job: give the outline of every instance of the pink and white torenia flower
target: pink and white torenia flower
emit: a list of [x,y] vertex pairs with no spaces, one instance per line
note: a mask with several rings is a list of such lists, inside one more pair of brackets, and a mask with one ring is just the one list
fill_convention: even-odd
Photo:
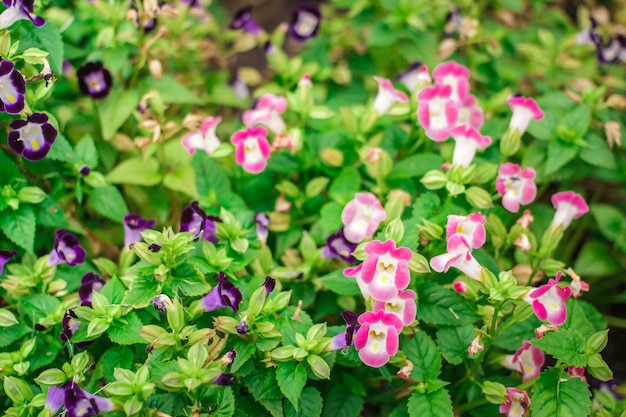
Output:
[[356,334],[354,338],[354,345],[358,353],[361,360],[367,365],[371,367],[378,368],[386,364],[392,356],[397,353],[399,345],[399,333],[403,327],[402,322],[394,314],[387,314],[383,309],[376,312],[365,312],[359,316],[358,321],[361,326]]
[[231,141],[235,146],[235,160],[247,172],[256,174],[262,172],[265,168],[267,164],[267,160],[270,156],[271,151],[269,143],[267,139],[267,131],[261,127],[249,127],[244,130],[237,131],[231,136]]
[[482,109],[477,105],[477,101],[475,97],[468,94],[465,98],[458,103],[458,124],[463,124],[471,126],[478,130],[482,127],[484,120],[484,113]]
[[480,275],[482,267],[475,258],[471,255],[471,247],[466,238],[461,234],[455,234],[447,239],[447,251],[449,252],[433,257],[430,261],[431,267],[437,272],[447,272],[450,267],[454,267],[462,272],[469,277],[476,280],[480,280]]
[[480,149],[484,149],[492,143],[492,139],[490,137],[481,135],[479,131],[473,127],[466,125],[457,125],[449,130],[448,133],[452,136],[456,143],[453,155],[452,164],[466,167],[470,166],[477,150]]
[[449,61],[438,65],[433,71],[433,77],[436,85],[447,85],[451,87],[450,99],[456,102],[462,102],[469,94],[469,81],[470,73],[468,68],[453,61]]
[[589,207],[582,196],[572,191],[566,191],[553,194],[551,200],[553,205],[556,210],[552,223],[553,228],[562,225],[563,231],[567,228],[573,219],[578,219],[589,211]]
[[403,92],[394,88],[390,80],[379,77],[373,77],[377,82],[379,87],[377,95],[373,104],[373,107],[379,116],[385,114],[396,102],[400,102],[404,103],[408,102],[408,96]]
[[538,376],[540,373],[545,361],[545,354],[538,348],[532,345],[527,341],[523,341],[522,346],[512,355],[506,355],[502,364],[503,366],[512,370],[519,371],[522,375],[522,380],[525,382]]
[[544,113],[533,98],[526,98],[522,96],[512,96],[507,101],[513,113],[509,126],[509,129],[513,130],[516,129],[521,136],[525,132],[531,120],[539,121],[544,118]]
[[425,130],[426,135],[433,141],[440,142],[447,140],[450,136],[449,131],[457,123],[459,115],[457,105],[450,97],[452,90],[449,85],[435,85],[422,89],[418,95],[419,104],[417,110],[417,115],[419,123]]
[[455,234],[460,234],[464,236],[466,240],[473,249],[476,249],[482,247],[486,241],[485,220],[481,213],[477,212],[471,214],[468,216],[448,215],[446,227],[446,239],[448,239]]
[[287,107],[287,100],[283,97],[270,94],[265,94],[257,101],[253,109],[245,111],[242,116],[242,120],[247,127],[251,127],[259,125],[263,125],[276,134],[282,133],[285,129],[285,123],[281,116],[285,111]]
[[361,278],[364,283],[368,285],[368,291],[374,300],[385,302],[390,301],[397,297],[400,291],[404,290],[408,285],[410,281],[410,274],[408,266],[408,261],[412,260],[412,254],[410,250],[404,247],[396,248],[395,241],[389,240],[382,242],[375,240],[366,245],[364,249],[367,255],[361,270]]
[[571,289],[568,287],[562,287],[557,284],[563,274],[559,271],[554,279],[550,279],[548,283],[532,290],[528,294],[528,299],[532,306],[536,316],[542,321],[546,320],[553,325],[562,325],[565,321],[567,317],[567,311],[565,302],[571,295]]
[[397,76],[397,80],[407,88],[411,92],[415,91],[419,86],[424,86],[431,83],[432,79],[430,74],[426,65],[419,62],[414,62],[409,68],[408,70],[401,73]]
[[404,326],[409,326],[415,320],[417,308],[415,302],[417,295],[413,290],[405,290],[403,291],[399,291],[397,296],[387,301],[375,301],[372,310],[377,311],[382,310],[386,313],[395,315],[400,320]]
[[354,243],[359,243],[368,238],[372,237],[378,228],[381,222],[386,219],[386,213],[379,199],[372,193],[356,193],[355,198],[349,202],[344,208],[341,216],[344,227],[344,234],[347,240]]
[[531,403],[530,399],[525,391],[514,388],[509,387],[507,390],[506,402],[500,405],[499,410],[500,413],[504,414],[508,417],[522,417]]
[[586,368],[585,366],[579,367],[573,366],[569,366],[567,370],[567,372],[571,377],[575,377],[579,378],[585,382],[587,382],[587,380],[585,374]]
[[221,143],[219,139],[216,135],[216,127],[222,121],[221,117],[206,117],[203,121],[198,131],[191,132],[184,136],[181,141],[182,145],[190,155],[193,155],[196,149],[204,150],[207,154],[211,154]]
[[344,269],[344,276],[348,278],[352,278],[356,279],[357,284],[359,288],[364,299],[367,300],[371,298],[371,294],[369,293],[368,284],[365,283],[362,278],[362,274],[363,262],[355,267],[352,267]]
[[520,165],[507,162],[500,166],[496,183],[496,189],[499,194],[503,195],[502,202],[504,208],[509,211],[515,213],[519,211],[520,205],[527,205],[533,202],[536,196],[537,190],[534,180],[536,176],[536,171],[532,168],[527,168],[521,169]]

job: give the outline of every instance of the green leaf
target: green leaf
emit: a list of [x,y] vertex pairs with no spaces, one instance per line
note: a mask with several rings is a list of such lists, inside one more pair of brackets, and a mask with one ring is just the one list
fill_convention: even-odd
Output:
[[501,325],[508,326],[504,331],[498,334],[493,343],[496,346],[510,351],[514,351],[519,348],[524,340],[529,340],[535,337],[534,329],[540,326],[542,322],[540,321],[533,315],[532,317],[524,321],[513,324],[509,326],[509,321],[514,319],[510,318]]
[[112,342],[120,345],[143,344],[147,343],[144,339],[139,336],[139,332],[143,324],[135,312],[132,312],[127,315],[115,321],[109,328],[107,332],[109,338]]
[[441,372],[442,362],[441,355],[435,343],[429,335],[422,331],[418,331],[413,339],[404,338],[400,345],[410,361],[414,364],[414,368],[411,374],[411,378],[418,381],[427,381],[437,379]]
[[126,289],[119,279],[117,277],[113,277],[104,285],[100,291],[101,294],[106,297],[110,304],[117,304],[121,303],[125,293]]
[[76,145],[75,150],[77,162],[82,163],[88,166],[93,169],[97,168],[98,162],[98,155],[96,145],[91,135],[87,133],[80,142]]
[[592,204],[590,210],[602,234],[608,239],[612,241],[615,241],[619,235],[626,232],[626,217],[620,210],[613,206],[606,204]]
[[291,403],[297,412],[299,409],[299,400],[307,379],[307,372],[303,365],[292,362],[282,362],[277,365],[276,379],[281,391]]
[[429,324],[460,326],[475,322],[478,318],[473,310],[462,297],[457,294],[451,289],[447,289],[435,283],[424,283],[418,287],[418,291],[419,307],[417,315],[418,319]]
[[217,400],[219,407],[213,415],[217,417],[233,417],[235,410],[235,397],[232,389],[230,386],[226,386],[218,391]]
[[452,404],[448,391],[444,388],[442,388],[434,392],[426,393],[414,392],[409,398],[408,404],[409,416],[412,417],[453,417],[454,415]]
[[74,151],[69,141],[60,133],[59,133],[56,139],[47,156],[47,159],[57,160],[55,161],[69,162],[73,161],[74,157]]
[[369,47],[384,47],[389,46],[393,44],[397,41],[398,37],[397,29],[390,28],[388,24],[381,20],[377,20],[372,26],[370,34],[367,42]]
[[129,211],[126,205],[124,198],[118,189],[113,185],[109,184],[105,186],[96,188],[92,190],[89,196],[89,201],[96,211],[105,217],[119,223],[123,223],[123,218]]
[[21,324],[17,324],[9,327],[3,327],[0,333],[0,348],[3,348],[18,340],[25,335],[31,332],[31,328],[25,325]]
[[600,138],[597,134],[590,134],[587,138],[587,142],[589,146],[581,148],[579,155],[582,160],[593,166],[610,169],[615,169],[616,167],[615,156],[605,141]]
[[250,344],[243,342],[237,342],[235,346],[235,350],[237,354],[232,364],[230,372],[235,373],[249,360],[256,351],[256,347],[254,344]]
[[22,52],[29,48],[39,48],[49,53],[47,58],[53,71],[59,75],[62,71],[62,67],[64,56],[64,45],[59,31],[55,25],[48,20],[44,26],[40,27],[36,27],[29,21],[23,21],[16,25],[15,29],[11,31],[11,37],[15,40],[19,39],[19,48],[18,52]]
[[361,185],[361,176],[357,169],[353,167],[345,167],[342,171],[333,181],[328,191],[329,197],[338,203],[343,206],[353,199],[355,195],[359,190]]
[[4,152],[0,151],[0,171],[2,174],[0,177],[0,185],[4,185],[7,184],[14,179],[21,177],[20,171],[12,160]]
[[457,365],[463,362],[463,358],[469,357],[468,348],[472,341],[476,336],[473,325],[466,325],[461,327],[451,326],[442,326],[437,331],[437,343],[444,358],[451,364]]
[[390,179],[409,178],[421,177],[427,172],[431,170],[439,169],[443,162],[443,158],[439,154],[423,153],[410,156],[393,165],[393,168],[389,176]]
[[56,297],[45,294],[32,294],[20,298],[20,303],[26,314],[32,319],[33,323],[37,323],[42,318],[46,317],[50,312],[54,312],[60,304],[60,302]]
[[186,87],[169,74],[163,74],[161,78],[157,80],[152,77],[146,78],[140,87],[148,89],[155,88],[161,96],[163,103],[170,104],[203,104],[205,101],[197,94],[193,92]]
[[130,285],[129,291],[126,292],[122,304],[128,304],[132,306],[136,309],[147,307],[152,299],[161,293],[161,289],[159,283],[152,278],[152,276],[142,275],[138,275]]
[[59,347],[53,343],[49,343],[41,338],[38,338],[34,352],[29,355],[28,360],[30,365],[28,369],[30,373],[45,366],[51,364],[55,360],[57,356],[59,351]]
[[587,365],[587,359],[584,353],[585,349],[585,339],[579,331],[573,329],[545,333],[543,337],[529,341],[531,344],[539,348],[544,352],[565,363],[571,366],[581,367]]
[[285,404],[285,413],[286,417],[318,417],[321,415],[323,404],[322,396],[318,390],[312,387],[307,387],[302,392],[300,399],[300,410],[296,411],[290,402]]
[[106,139],[111,139],[136,108],[140,99],[139,94],[137,90],[123,90],[114,88],[107,97],[98,103],[98,111],[102,132],[102,136]]
[[183,193],[195,199],[197,199],[199,195],[196,186],[196,174],[191,164],[181,164],[172,171],[166,174],[163,179],[163,184],[166,188]]
[[120,163],[110,172],[105,177],[107,181],[117,184],[129,184],[147,186],[151,186],[159,184],[162,178],[159,162],[153,158],[145,160],[141,157],[135,157],[126,160]]
[[0,228],[7,238],[20,247],[32,253],[34,244],[36,225],[35,215],[33,209],[30,205],[21,205],[18,210],[6,210],[0,213]]
[[566,125],[569,129],[573,129],[577,134],[579,138],[584,137],[589,127],[591,119],[591,104],[584,104],[575,108],[574,110],[567,114],[563,120],[564,125]]
[[330,391],[326,397],[323,412],[323,417],[358,417],[363,409],[364,401],[362,397],[351,393],[345,386],[335,385]]
[[566,372],[557,368],[552,368],[543,371],[538,379],[532,392],[531,405],[531,409],[533,417],[578,417],[590,415],[591,406],[591,402],[590,398],[591,394],[586,383],[579,378],[569,378]]
[[580,276],[587,277],[595,277],[599,278],[609,276],[623,270],[618,260],[612,256],[607,256],[610,252],[609,243],[603,240],[588,239],[584,244],[577,256],[574,265],[574,269]]
[[548,154],[546,163],[545,172],[546,175],[550,175],[556,172],[576,156],[578,149],[575,145],[563,142],[559,140],[554,140],[549,143],[547,155]]
[[348,278],[343,275],[343,270],[338,270],[330,273],[324,276],[319,278],[318,281],[335,293],[341,295],[360,295],[361,292],[354,278]]
[[35,206],[36,222],[41,226],[56,227],[54,228],[66,227],[68,223],[64,212],[62,208],[55,200],[50,197],[46,197],[42,202]]
[[528,127],[527,133],[536,138],[540,140],[546,141],[550,141],[555,138],[555,134],[556,128],[559,123],[560,119],[554,112],[546,112],[543,120],[531,122]]

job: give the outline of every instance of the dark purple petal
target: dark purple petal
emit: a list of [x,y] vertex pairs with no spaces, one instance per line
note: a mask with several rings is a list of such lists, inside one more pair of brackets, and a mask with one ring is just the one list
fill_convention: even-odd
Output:
[[73,381],[66,390],[65,395],[65,406],[68,413],[68,417],[91,417],[98,414],[102,414],[112,410],[113,408],[113,403],[109,399],[91,394],[83,390]]
[[320,25],[322,16],[318,5],[310,3],[301,3],[292,10],[291,19],[288,34],[291,38],[299,42],[303,42],[317,35]]
[[160,251],[162,247],[163,246],[161,246],[157,244],[153,243],[148,248],[151,252],[156,253]]
[[24,109],[25,80],[22,74],[15,68],[13,63],[9,61],[4,60],[0,62],[0,103],[2,103],[2,111],[5,111],[10,114],[17,114]]
[[256,225],[256,230],[258,239],[264,244],[267,242],[268,230],[270,219],[267,214],[261,212],[257,212],[254,217],[254,221]]
[[243,334],[247,334],[249,331],[248,327],[247,326],[247,318],[244,317],[236,327],[235,325],[235,331],[236,329],[237,333],[243,335]]
[[216,235],[217,229],[216,222],[222,222],[221,218],[214,216],[208,215],[205,220],[204,227],[203,239],[215,244],[219,241]]
[[99,292],[105,284],[105,280],[96,274],[92,272],[87,272],[81,279],[81,285],[78,291],[79,296],[81,300],[81,305],[91,307],[92,294],[95,291]]
[[238,312],[239,305],[242,299],[242,295],[239,289],[231,283],[223,272],[220,272],[219,277],[219,282],[201,301],[201,306],[208,312],[224,307],[228,307],[232,308],[234,312]]
[[347,240],[345,236],[342,228],[335,233],[330,235],[327,240],[322,255],[326,258],[337,258],[345,260],[347,262],[352,264],[356,262],[356,258],[352,257],[352,252],[356,249],[357,245]]
[[206,222],[207,216],[205,211],[199,207],[199,203],[195,201],[188,206],[184,208],[181,214],[180,227],[180,232],[189,232],[198,237],[203,230]]
[[153,228],[156,223],[156,220],[149,220],[142,218],[139,214],[135,213],[130,213],[124,217],[124,226],[125,238],[124,245],[128,248],[131,244],[142,241],[141,232]]
[[18,254],[15,250],[1,250],[0,248],[0,276],[3,272],[3,271],[5,264],[9,262],[9,261]]
[[67,310],[64,315],[62,321],[62,331],[60,335],[60,340],[64,343],[68,343],[75,332],[78,328],[80,324],[72,310]]
[[81,175],[85,177],[89,175],[91,173],[91,169],[89,166],[85,165],[84,165],[80,167],[78,171]]
[[263,284],[267,293],[268,296],[271,292],[272,292],[275,287],[276,281],[270,276],[266,276],[266,278]]
[[48,115],[41,113],[34,113],[28,117],[27,120],[15,120],[11,122],[10,127],[14,129],[8,134],[8,146],[16,153],[31,161],[35,161],[43,159],[48,153],[58,134],[57,129],[48,122]]
[[109,93],[112,86],[113,82],[110,72],[105,68],[101,62],[91,62],[86,64],[77,71],[77,73],[79,88],[83,94],[88,95],[95,99],[100,99],[106,97]]
[[251,12],[253,7],[247,6],[239,11],[234,17],[230,25],[230,29],[239,29],[249,33],[256,37],[260,35],[261,31],[261,27],[254,19]]
[[233,349],[229,351],[223,356],[222,361],[226,366],[231,366],[233,363],[237,355],[237,353],[235,349]]
[[217,380],[213,383],[217,385],[228,386],[232,384],[234,380],[234,374],[230,373],[223,373],[216,379]]
[[50,266],[66,263],[70,266],[73,266],[84,263],[86,256],[86,251],[82,247],[78,239],[74,234],[70,233],[63,229],[58,229],[55,234],[55,238],[54,247],[49,256],[48,262]]
[[171,301],[167,295],[163,294],[151,299],[151,303],[155,310],[161,313],[165,312],[167,303],[171,303]]

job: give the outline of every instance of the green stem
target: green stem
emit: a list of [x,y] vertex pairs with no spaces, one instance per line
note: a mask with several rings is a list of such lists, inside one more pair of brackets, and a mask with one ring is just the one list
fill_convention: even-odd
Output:
[[610,327],[614,327],[619,328],[626,329],[626,318],[619,317],[613,316],[605,315],[605,317]]

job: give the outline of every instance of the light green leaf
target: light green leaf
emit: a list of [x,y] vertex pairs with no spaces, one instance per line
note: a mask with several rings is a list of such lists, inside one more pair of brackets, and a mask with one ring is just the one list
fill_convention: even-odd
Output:
[[161,293],[161,289],[159,283],[152,278],[152,276],[142,275],[138,275],[131,284],[129,291],[126,292],[122,304],[128,304],[132,306],[136,309],[147,307],[152,299]]
[[442,326],[437,331],[437,343],[443,356],[449,363],[456,365],[462,363],[464,357],[469,357],[468,348],[472,341],[476,336],[473,326],[469,324],[461,327],[451,326]]
[[559,140],[553,140],[548,147],[548,155],[545,168],[545,174],[548,175],[555,173],[566,164],[572,160],[576,156],[578,149],[575,145],[563,142]]
[[620,210],[613,206],[606,204],[593,204],[590,210],[602,234],[607,238],[612,241],[616,240],[621,233],[626,233],[626,217]]
[[171,190],[178,191],[195,199],[198,199],[198,192],[196,186],[196,177],[195,172],[191,164],[184,164],[178,166],[172,171],[166,174],[163,179],[163,185]]
[[286,417],[318,417],[321,415],[323,404],[322,396],[318,390],[312,387],[307,387],[302,392],[300,399],[300,410],[296,411],[289,402],[285,402],[285,413]]
[[119,304],[122,300],[126,289],[119,279],[117,277],[113,277],[103,286],[100,292],[111,304]]
[[478,319],[476,314],[463,298],[450,289],[447,289],[435,283],[424,283],[418,287],[418,298],[420,301],[417,316],[419,320],[430,324],[460,326],[472,323]]
[[76,145],[75,150],[77,162],[83,163],[93,169],[97,168],[98,162],[98,154],[95,142],[90,134],[86,134],[80,142]]
[[354,198],[355,194],[359,191],[361,184],[361,178],[357,169],[353,167],[345,167],[342,171],[333,181],[328,191],[330,198],[343,206],[344,205]]
[[413,339],[403,338],[402,342],[400,345],[410,361],[414,364],[414,368],[411,374],[411,378],[418,381],[427,381],[437,379],[441,372],[442,360],[441,355],[435,343],[430,336],[422,331],[418,331]]
[[443,159],[440,155],[429,153],[423,153],[410,156],[393,165],[393,168],[389,176],[390,179],[410,178],[421,177],[427,172],[431,170],[439,169],[443,163]]
[[590,398],[591,394],[586,383],[579,378],[567,378],[567,373],[563,370],[556,368],[552,368],[543,371],[538,379],[532,392],[531,405],[531,409],[533,417],[577,417],[590,415],[591,403]]
[[343,270],[337,270],[319,278],[318,281],[324,285],[337,294],[342,295],[360,295],[361,292],[354,278],[348,278],[343,275]]
[[147,87],[155,88],[159,92],[164,103],[169,104],[202,104],[206,101],[197,94],[193,92],[186,87],[169,74],[163,74],[162,78],[158,80],[151,78],[146,80]]
[[616,166],[615,157],[613,153],[605,141],[600,138],[597,134],[590,134],[587,138],[587,142],[589,146],[581,148],[580,153],[580,158],[584,161],[593,166],[610,169],[615,169]]
[[103,216],[119,223],[122,223],[124,217],[129,211],[126,205],[126,203],[121,193],[115,186],[109,184],[105,186],[97,188],[92,190],[89,196],[89,200],[94,209]]
[[32,294],[20,298],[20,303],[27,315],[31,317],[32,321],[36,323],[42,318],[47,316],[50,312],[54,312],[60,304],[60,301],[55,297],[45,294]]
[[11,32],[12,40],[19,40],[19,53],[31,48],[39,48],[49,53],[47,58],[53,71],[59,74],[61,73],[64,56],[64,45],[60,34],[56,26],[48,20],[45,25],[41,27],[36,27],[29,21],[20,21]]
[[544,352],[565,363],[571,366],[581,367],[587,365],[587,359],[584,354],[585,348],[585,339],[580,332],[574,329],[563,330],[546,333],[543,337],[529,341],[531,344],[539,348]]
[[121,345],[144,344],[148,343],[144,339],[139,336],[139,332],[143,324],[135,312],[131,312],[131,313],[115,321],[109,328],[107,332],[109,338],[112,342]]
[[243,342],[237,342],[235,348],[237,354],[233,363],[231,367],[231,372],[236,373],[252,356],[256,350],[256,346],[254,344],[250,344]]
[[49,159],[65,162],[71,162],[74,158],[74,151],[70,143],[63,135],[59,133],[46,158]]
[[567,114],[563,120],[563,122],[569,129],[573,129],[577,134],[579,138],[584,137],[589,127],[591,119],[591,104],[584,104],[575,108],[574,110]]
[[540,140],[547,141],[551,141],[555,136],[555,131],[560,119],[554,112],[547,112],[543,120],[531,122],[527,129],[527,133],[536,138]]
[[33,209],[30,205],[23,205],[17,210],[13,210],[7,209],[0,213],[0,229],[5,234],[8,239],[20,247],[32,253],[34,244],[36,225],[35,215]]
[[145,160],[141,157],[135,157],[126,160],[120,163],[110,172],[105,177],[107,181],[116,184],[129,184],[147,186],[152,186],[160,183],[162,178],[160,171],[160,167],[159,163],[156,159],[152,158]]
[[307,372],[303,365],[292,362],[280,362],[277,367],[276,378],[281,391],[293,406],[296,411],[300,410],[299,403],[300,398],[307,379]]
[[454,415],[453,409],[449,393],[444,387],[434,392],[426,393],[414,392],[410,397],[408,403],[409,417],[453,417]]
[[111,139],[119,129],[130,116],[137,107],[140,99],[139,94],[137,90],[123,90],[114,88],[109,95],[98,103],[98,111],[102,132],[102,136],[106,139]]
[[368,38],[368,47],[385,47],[391,45],[397,41],[398,37],[398,33],[394,28],[390,28],[388,24],[381,20],[377,20],[372,26],[371,32]]

